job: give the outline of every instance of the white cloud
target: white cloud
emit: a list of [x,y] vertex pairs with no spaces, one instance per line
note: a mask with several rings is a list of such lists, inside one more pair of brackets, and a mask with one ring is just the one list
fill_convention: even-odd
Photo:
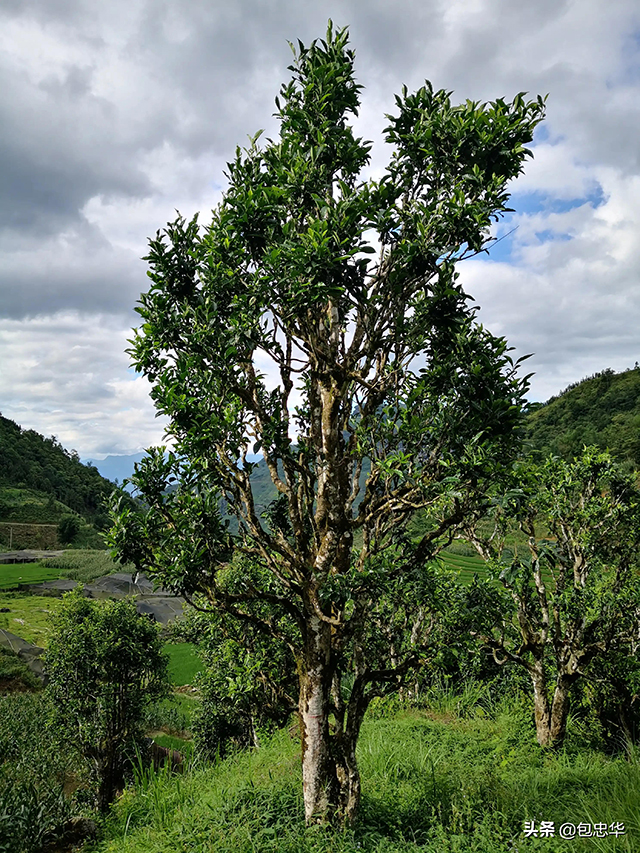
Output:
[[603,367],[628,368],[637,358],[639,264],[635,252],[640,221],[640,12],[636,0],[515,3],[510,0],[370,0],[331,0],[321,5],[291,0],[169,3],[158,0],[116,0],[98,5],[84,0],[5,0],[0,9],[0,72],[6,82],[0,93],[0,351],[0,409],[21,424],[54,434],[85,457],[133,451],[162,437],[143,381],[128,372],[124,351],[134,303],[147,284],[143,261],[148,239],[180,210],[186,218],[200,210],[203,225],[222,194],[224,162],[260,127],[276,134],[273,99],[292,59],[286,41],[324,36],[327,18],[350,26],[358,79],[365,87],[357,133],[376,141],[370,173],[379,178],[388,155],[378,138],[403,82],[413,89],[428,78],[458,99],[511,98],[518,90],[549,95],[547,122],[534,147],[536,156],[514,187],[520,211],[496,233],[519,227],[508,243],[513,251],[500,262],[469,261],[460,271],[490,328],[508,336],[521,352],[536,351],[534,389],[540,399]]
[[147,381],[128,370],[129,360],[125,352],[130,331],[108,317],[84,316],[73,311],[24,321],[0,319],[0,395],[2,415],[46,435],[55,435],[66,448],[76,448],[83,457],[99,458],[109,453],[134,453],[144,447],[161,442],[165,422],[157,418],[148,395],[149,387]]
[[[475,260],[460,266],[462,281],[481,306],[479,318],[495,333],[505,335],[521,354],[535,352],[526,369],[538,372],[532,381],[533,397],[544,400],[570,383],[607,367],[618,370],[629,369],[640,356],[640,257],[637,252],[637,236],[640,231],[640,209],[637,203],[640,191],[640,176],[626,179],[610,167],[593,171],[604,193],[603,203],[595,207],[588,203],[562,213],[525,214],[513,220],[519,226],[513,256],[517,263],[498,263]],[[538,238],[539,233],[561,235],[564,239]]]

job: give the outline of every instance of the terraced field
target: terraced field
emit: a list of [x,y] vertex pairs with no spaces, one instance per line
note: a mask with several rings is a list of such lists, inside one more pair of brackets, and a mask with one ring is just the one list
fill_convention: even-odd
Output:
[[486,564],[479,556],[469,556],[457,554],[448,551],[444,551],[439,555],[439,559],[443,566],[448,569],[457,573],[461,582],[465,584],[471,583],[473,577],[477,574],[481,578],[487,578]]

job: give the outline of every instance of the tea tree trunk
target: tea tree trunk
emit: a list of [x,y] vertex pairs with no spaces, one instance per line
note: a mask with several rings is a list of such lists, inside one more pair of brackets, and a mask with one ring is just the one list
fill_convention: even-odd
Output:
[[347,718],[345,730],[332,716],[333,705],[331,691],[333,676],[331,660],[331,626],[314,617],[310,621],[310,628],[305,657],[300,662],[300,685],[299,708],[301,730],[303,790],[306,823],[354,823],[358,809],[361,789],[355,751],[359,731],[364,713],[363,703],[351,703],[351,715]]
[[563,744],[566,733],[566,727],[569,708],[569,695],[570,681],[561,675],[557,680],[551,701],[549,701],[547,680],[542,664],[536,666],[531,672],[534,691],[534,706],[537,740],[542,747],[559,748]]

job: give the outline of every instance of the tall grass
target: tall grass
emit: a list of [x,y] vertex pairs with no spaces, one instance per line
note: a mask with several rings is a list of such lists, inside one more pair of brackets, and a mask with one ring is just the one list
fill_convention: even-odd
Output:
[[[286,731],[278,733],[258,751],[241,753],[211,766],[194,766],[182,777],[148,771],[117,803],[102,842],[94,849],[103,853],[167,853],[183,849],[195,853],[330,853],[455,853],[526,853],[530,851],[637,851],[640,847],[640,767],[635,757],[610,759],[579,743],[559,754],[544,753],[536,743],[529,712],[522,704],[492,703],[479,688],[474,706],[471,689],[455,710],[451,696],[442,697],[423,710],[399,708],[394,716],[366,720],[359,748],[363,795],[360,824],[352,831],[304,830],[298,743]],[[628,834],[619,838],[561,840],[557,838],[523,838],[524,820],[564,822],[625,822]]]

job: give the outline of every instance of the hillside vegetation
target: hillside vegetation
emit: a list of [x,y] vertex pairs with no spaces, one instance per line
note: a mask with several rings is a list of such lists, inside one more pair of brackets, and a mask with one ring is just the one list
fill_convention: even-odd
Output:
[[0,465],[0,520],[9,521],[48,524],[56,524],[63,515],[71,510],[99,528],[106,526],[108,519],[103,507],[103,501],[113,490],[114,484],[102,477],[95,467],[82,464],[76,451],[68,451],[53,437],[46,438],[33,430],[23,429],[13,421],[0,416],[0,446],[2,450]]
[[526,419],[525,432],[525,447],[542,457],[552,454],[568,459],[579,454],[584,445],[594,445],[602,449],[608,449],[617,461],[626,463],[636,468],[640,468],[640,368],[636,368],[617,374],[613,370],[607,369],[570,386],[544,404],[534,404]]

